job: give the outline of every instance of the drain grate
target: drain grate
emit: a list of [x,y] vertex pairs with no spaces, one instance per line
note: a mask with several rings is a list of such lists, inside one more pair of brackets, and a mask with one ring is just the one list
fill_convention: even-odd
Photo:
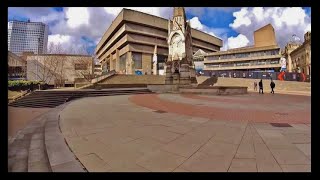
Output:
[[269,123],[273,126],[276,127],[293,127],[289,124],[287,123]]
[[153,112],[160,113],[168,113],[166,111],[158,110]]

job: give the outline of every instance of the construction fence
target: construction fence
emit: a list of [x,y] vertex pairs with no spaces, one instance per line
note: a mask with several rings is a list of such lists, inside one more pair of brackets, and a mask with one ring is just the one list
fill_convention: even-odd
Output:
[[292,81],[309,82],[312,80],[311,79],[310,75],[306,75],[303,73],[298,73],[280,72],[260,72],[240,71],[220,71],[206,70],[202,70],[203,74],[201,75],[213,77],[212,76],[220,77],[239,78],[261,79],[271,79],[275,80]]

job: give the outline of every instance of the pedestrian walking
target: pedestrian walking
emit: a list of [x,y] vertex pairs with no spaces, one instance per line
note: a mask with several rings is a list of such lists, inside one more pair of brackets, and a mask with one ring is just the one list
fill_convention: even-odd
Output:
[[271,80],[270,86],[271,88],[271,93],[274,94],[275,83],[274,83],[272,79]]
[[263,95],[264,94],[263,91],[263,87],[262,78],[259,83],[259,95],[261,91]]
[[257,91],[257,82],[254,82],[254,91]]

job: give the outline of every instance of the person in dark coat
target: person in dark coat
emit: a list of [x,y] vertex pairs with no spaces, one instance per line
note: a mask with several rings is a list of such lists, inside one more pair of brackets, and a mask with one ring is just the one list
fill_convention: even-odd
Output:
[[261,91],[263,95],[264,94],[263,91],[263,87],[262,78],[259,83],[259,95]]
[[275,94],[274,93],[275,84],[272,79],[271,80],[270,86],[271,88],[271,93]]

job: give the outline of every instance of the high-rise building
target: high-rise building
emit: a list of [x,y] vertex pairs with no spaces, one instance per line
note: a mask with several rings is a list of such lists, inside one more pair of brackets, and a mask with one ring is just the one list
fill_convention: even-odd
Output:
[[23,51],[24,52],[32,52],[38,54],[42,54],[47,52],[48,32],[48,27],[46,24],[39,22],[31,22],[28,20],[27,22],[14,20],[8,22],[8,50],[18,55],[21,55]]

